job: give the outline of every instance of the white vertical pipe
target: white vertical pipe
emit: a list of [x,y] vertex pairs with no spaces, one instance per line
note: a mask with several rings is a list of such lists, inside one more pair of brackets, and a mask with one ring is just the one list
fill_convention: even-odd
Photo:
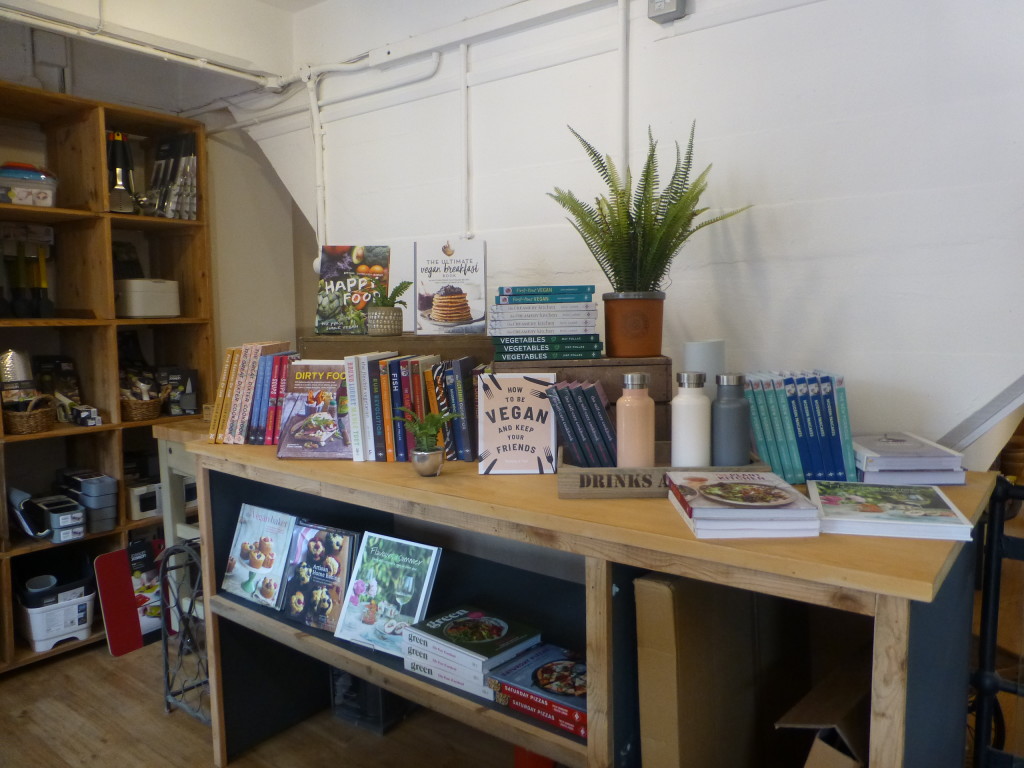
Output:
[[320,246],[327,244],[326,219],[326,201],[324,157],[323,128],[317,94],[319,75],[311,73],[306,81],[306,85],[309,101],[310,117],[314,151],[314,159],[316,214],[316,225],[317,239]]
[[468,75],[468,43],[460,43],[460,95],[461,157],[461,176],[460,181],[463,211],[463,234],[467,238],[473,238],[470,195],[471,191],[469,94]]
[[625,169],[628,165],[630,140],[629,129],[630,88],[629,83],[629,38],[630,0],[618,0],[619,18],[619,39],[620,61],[619,81],[620,97],[620,144],[621,168]]

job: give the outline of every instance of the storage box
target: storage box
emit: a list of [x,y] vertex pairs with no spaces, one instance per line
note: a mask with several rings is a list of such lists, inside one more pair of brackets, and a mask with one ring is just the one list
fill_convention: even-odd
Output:
[[35,652],[50,650],[60,642],[70,639],[85,640],[90,635],[94,609],[95,589],[93,592],[78,599],[69,600],[38,608],[27,608],[19,603],[18,608],[18,629],[21,634],[30,644]]
[[162,515],[161,483],[150,483],[131,486],[127,489],[129,516],[131,520],[140,520]]
[[66,543],[84,538],[86,531],[86,527],[84,522],[66,527],[53,529],[51,537],[52,542],[58,544]]
[[9,203],[32,206],[51,207],[55,206],[56,178],[40,168],[22,163],[6,163],[0,167],[0,203]]
[[117,479],[89,469],[63,469],[58,471],[57,481],[60,486],[75,490],[85,495],[98,496],[113,494],[117,494]]
[[35,513],[44,520],[44,524],[48,527],[56,529],[79,525],[85,521],[85,515],[83,507],[67,496],[61,495],[53,495],[44,497],[34,497],[25,502],[25,510]]
[[330,675],[332,711],[335,717],[381,735],[403,719],[417,706],[413,703],[389,691],[383,689],[341,669],[331,668]]
[[102,508],[87,509],[87,516],[86,525],[88,533],[98,533],[112,530],[116,526],[117,520],[117,506],[110,506]]
[[588,381],[600,383],[611,405],[609,412],[614,424],[615,412],[614,402],[622,395],[623,374],[637,372],[647,373],[649,377],[649,394],[655,403],[655,440],[670,440],[670,402],[675,393],[675,388],[672,378],[672,359],[666,356],[642,358],[609,358],[577,360],[513,361],[496,361],[491,364],[493,372],[517,372],[521,373],[542,372],[555,372],[557,381]]
[[180,315],[180,303],[177,281],[153,279],[115,280],[115,307],[117,317],[176,317]]

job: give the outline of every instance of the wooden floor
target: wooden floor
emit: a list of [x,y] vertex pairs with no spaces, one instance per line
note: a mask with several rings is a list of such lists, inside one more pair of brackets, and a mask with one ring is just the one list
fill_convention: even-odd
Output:
[[[213,764],[209,727],[182,711],[164,713],[161,646],[157,642],[125,656],[113,658],[102,643],[0,676],[0,768],[108,768],[112,766],[166,768],[191,768]],[[514,761],[512,746],[421,707],[382,737],[342,721],[326,711],[270,740],[230,764],[238,768],[305,768],[338,765],[349,767],[414,765],[418,768],[459,768],[476,765],[512,768]]]

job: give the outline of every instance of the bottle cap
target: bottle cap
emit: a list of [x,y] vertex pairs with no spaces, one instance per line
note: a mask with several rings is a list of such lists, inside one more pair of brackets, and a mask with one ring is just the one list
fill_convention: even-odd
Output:
[[716,381],[717,385],[722,386],[743,385],[745,382],[745,378],[744,374],[738,373],[722,373],[716,375]]
[[642,372],[624,373],[624,381],[623,385],[625,389],[646,389],[649,385],[649,374]]
[[676,377],[677,383],[680,387],[689,388],[697,388],[705,386],[706,374],[702,372],[685,371],[677,373]]

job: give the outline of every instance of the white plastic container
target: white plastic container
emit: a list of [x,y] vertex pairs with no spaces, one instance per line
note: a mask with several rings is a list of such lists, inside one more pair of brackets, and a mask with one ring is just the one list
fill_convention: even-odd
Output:
[[34,609],[25,607],[18,602],[18,628],[20,633],[32,646],[33,651],[40,652],[52,649],[57,643],[69,639],[85,640],[90,636],[94,610],[95,592],[80,598]]
[[116,316],[121,317],[176,317],[180,315],[180,302],[177,281],[153,279],[127,279],[115,281],[115,300]]
[[0,168],[0,203],[11,203],[19,205],[50,207],[54,207],[57,181],[49,172],[37,167],[22,163],[4,163]]

